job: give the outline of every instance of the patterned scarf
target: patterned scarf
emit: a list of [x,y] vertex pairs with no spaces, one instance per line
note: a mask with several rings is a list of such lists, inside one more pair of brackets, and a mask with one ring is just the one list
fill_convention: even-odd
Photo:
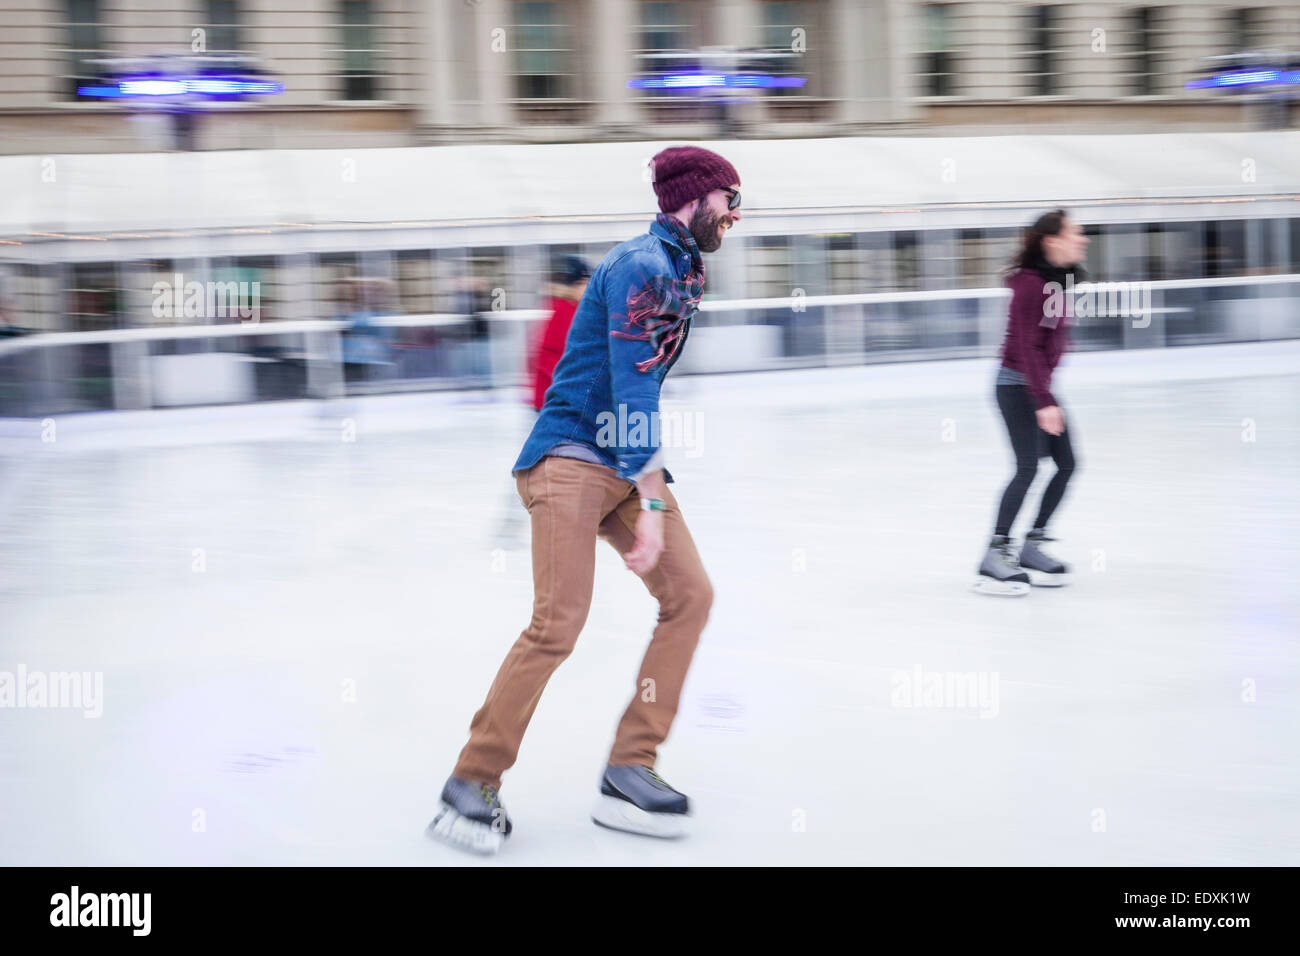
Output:
[[661,213],[655,218],[690,252],[692,269],[684,279],[677,279],[672,275],[655,275],[639,290],[630,295],[627,304],[627,328],[638,330],[633,332],[611,331],[611,336],[648,341],[655,349],[655,356],[637,364],[638,371],[645,372],[662,364],[671,364],[684,339],[689,322],[696,311],[703,291],[705,278],[701,255],[695,240],[687,228],[677,218]]

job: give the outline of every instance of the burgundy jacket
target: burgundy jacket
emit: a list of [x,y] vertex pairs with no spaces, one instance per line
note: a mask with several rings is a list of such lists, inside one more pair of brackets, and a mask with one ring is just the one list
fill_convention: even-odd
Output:
[[1032,269],[1021,269],[1005,281],[1012,291],[1007,330],[1001,350],[1001,365],[1019,372],[1027,379],[1027,388],[1037,410],[1059,404],[1050,391],[1052,375],[1068,345],[1068,320],[1066,316],[1049,315],[1047,308],[1048,295],[1044,290],[1046,281],[1042,275]]

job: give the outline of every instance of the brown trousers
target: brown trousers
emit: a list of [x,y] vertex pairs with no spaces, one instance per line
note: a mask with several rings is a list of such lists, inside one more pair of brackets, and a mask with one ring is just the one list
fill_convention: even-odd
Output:
[[[593,592],[596,538],[604,538],[623,555],[633,547],[640,500],[635,487],[608,468],[572,458],[546,457],[516,477],[518,492],[531,517],[534,600],[532,620],[508,653],[470,727],[470,737],[452,774],[499,788],[501,775],[515,763],[522,738],[551,674],[572,651],[587,617]],[[678,707],[682,686],[712,603],[712,588],[675,499],[669,490],[664,500],[664,548],[657,566],[642,578],[659,605],[658,622],[640,668],[634,694],[620,722],[608,762],[613,765],[654,765],[658,746],[666,739]]]

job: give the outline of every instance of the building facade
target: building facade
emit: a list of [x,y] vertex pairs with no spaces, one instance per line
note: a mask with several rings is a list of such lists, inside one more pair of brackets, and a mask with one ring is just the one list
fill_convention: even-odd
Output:
[[[1186,88],[1215,64],[1266,62],[1300,68],[1300,2],[1245,3],[1199,0],[1144,5],[1110,0],[1056,3],[980,0],[934,3],[894,0],[44,0],[0,0],[0,150],[13,153],[418,145],[455,142],[559,142],[712,137],[791,137],[890,134],[1210,130],[1300,126],[1300,109],[1283,95]],[[198,65],[219,76],[223,65],[281,82],[284,92],[238,100],[193,94],[96,97],[79,93],[114,75],[175,76]],[[728,74],[752,78],[740,88],[716,85]]]

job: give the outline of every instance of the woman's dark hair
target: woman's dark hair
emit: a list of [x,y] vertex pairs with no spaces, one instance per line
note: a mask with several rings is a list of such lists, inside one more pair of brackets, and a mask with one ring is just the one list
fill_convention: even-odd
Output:
[[1042,246],[1044,237],[1059,235],[1067,215],[1066,210],[1059,208],[1040,215],[1033,224],[1023,230],[1020,247],[1002,273],[1003,277],[1007,278],[1023,269],[1032,269],[1036,271],[1043,271],[1044,267],[1057,271],[1047,263]]

